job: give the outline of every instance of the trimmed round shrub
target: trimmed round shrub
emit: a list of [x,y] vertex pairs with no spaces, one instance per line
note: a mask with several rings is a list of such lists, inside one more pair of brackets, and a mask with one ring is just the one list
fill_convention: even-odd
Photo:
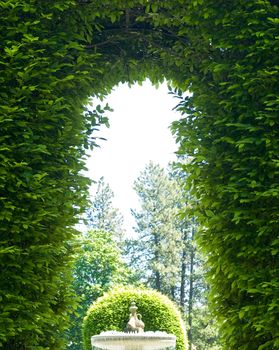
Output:
[[84,350],[91,350],[91,345],[90,340],[92,336],[102,332],[111,330],[122,331],[124,330],[129,319],[129,308],[132,301],[135,302],[138,308],[138,313],[142,315],[142,319],[145,324],[145,331],[163,331],[176,336],[176,350],[185,350],[187,347],[185,327],[181,315],[179,311],[172,301],[160,293],[156,291],[148,289],[138,289],[131,287],[117,287],[96,300],[89,309],[83,323],[83,338]]

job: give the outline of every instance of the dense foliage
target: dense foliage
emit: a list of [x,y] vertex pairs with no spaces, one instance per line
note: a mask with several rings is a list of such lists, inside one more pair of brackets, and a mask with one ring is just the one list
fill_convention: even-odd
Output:
[[126,283],[128,276],[128,270],[121,257],[121,251],[112,232],[107,232],[99,230],[92,230],[83,234],[78,243],[79,249],[76,255],[73,272],[73,288],[75,295],[79,298],[78,303],[78,307],[74,314],[70,317],[70,325],[66,332],[67,340],[67,349],[72,350],[78,350],[82,349],[82,334],[81,332],[82,322],[87,310],[93,301],[95,300],[115,284]]
[[1,196],[0,200],[1,216],[0,235],[1,239],[0,258],[0,343],[6,349],[54,349],[60,346],[61,331],[67,326],[68,313],[74,304],[74,297],[69,290],[69,255],[74,249],[68,241],[75,232],[72,228],[86,203],[86,188],[89,182],[79,173],[84,167],[83,157],[87,148],[93,146],[96,141],[87,137],[102,119],[102,110],[83,113],[83,106],[89,92],[89,77],[86,71],[90,68],[92,76],[96,70],[88,60],[88,55],[77,41],[78,29],[77,15],[73,16],[71,10],[73,1],[0,1],[1,78],[0,131],[1,154],[0,187]]
[[[189,349],[196,350],[218,350],[225,349],[220,345],[220,340],[218,336],[216,324],[216,320],[212,316],[208,309],[208,305],[204,304],[194,308],[192,317],[191,338],[192,347]],[[189,345],[191,340],[188,337]]]
[[[177,108],[186,116],[174,126],[181,145],[181,154],[187,152],[192,158],[191,164],[183,167],[191,174],[188,185],[198,202],[195,212],[204,228],[199,235],[200,244],[206,254],[210,270],[209,275],[212,305],[219,320],[226,349],[279,349],[279,305],[278,300],[279,284],[278,273],[279,269],[278,210],[279,201],[278,192],[279,175],[278,164],[278,91],[278,39],[278,19],[279,9],[272,1],[239,1],[225,2],[207,1],[198,8],[192,3],[191,16],[188,20],[192,28],[193,42],[196,54],[190,78],[193,95],[182,100]],[[202,49],[198,44],[201,39],[198,33],[193,32],[197,25],[207,44]]]
[[130,287],[118,287],[97,300],[89,309],[87,315],[84,320],[83,326],[84,346],[84,350],[91,350],[90,337],[103,331],[114,330],[120,331],[124,330],[129,319],[129,308],[133,300],[138,307],[138,310],[141,315],[144,322],[146,331],[165,331],[171,334],[175,334],[177,338],[177,350],[185,350],[186,344],[186,335],[182,319],[178,310],[171,301],[160,293],[152,290],[144,289],[137,289]]
[[[84,167],[84,156],[87,148],[94,146],[95,140],[91,133],[103,120],[101,107],[84,113],[87,97],[92,93],[96,94],[108,90],[113,83],[100,78],[105,70],[111,68],[98,63],[101,55],[94,50],[86,49],[92,39],[93,19],[100,16],[98,6],[94,7],[71,0],[59,0],[54,2],[9,0],[0,2],[1,78],[0,93],[1,97],[0,114],[1,165],[0,176],[1,201],[0,296],[0,344],[7,349],[55,349],[61,346],[61,333],[67,327],[68,315],[74,305],[74,296],[69,289],[69,262],[73,247],[69,242],[75,232],[72,228],[77,221],[79,214],[85,209],[88,181],[79,173]],[[114,9],[108,9],[103,15],[114,16]],[[119,80],[114,76],[114,82]]]
[[278,31],[279,2],[272,0],[180,0],[176,1],[120,0],[89,1],[85,0],[29,1],[8,0],[0,1],[1,81],[0,92],[1,188],[0,309],[0,340],[5,348],[18,349],[57,349],[60,345],[60,335],[67,322],[67,313],[74,301],[68,289],[68,257],[73,247],[68,242],[74,233],[72,228],[86,203],[87,180],[79,174],[83,168],[86,149],[96,142],[90,136],[96,125],[102,121],[102,110],[83,113],[87,95],[104,93],[120,81],[141,81],[148,75],[154,83],[160,81],[165,77],[184,92],[189,87],[193,95],[183,100],[181,93],[177,91],[182,100],[178,108],[186,116],[174,126],[183,154],[188,153],[192,158],[191,164],[184,166],[190,174],[188,182],[199,205],[195,214],[205,229],[199,234],[200,243],[208,257],[213,307],[221,323],[226,348],[248,350],[279,348],[279,316],[278,293],[279,286],[278,193]]

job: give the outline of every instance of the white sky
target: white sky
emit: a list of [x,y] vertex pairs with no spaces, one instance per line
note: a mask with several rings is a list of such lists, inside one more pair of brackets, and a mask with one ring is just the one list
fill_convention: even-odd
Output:
[[[94,149],[91,156],[88,160],[87,166],[89,171],[88,175],[91,179],[97,180],[103,175],[105,180],[110,186],[115,195],[114,202],[114,206],[119,208],[124,218],[124,223],[127,234],[132,233],[132,228],[134,224],[133,218],[130,213],[130,208],[136,208],[138,204],[136,192],[132,189],[134,180],[138,177],[140,172],[144,169],[145,165],[151,160],[165,167],[170,161],[175,159],[174,153],[177,148],[174,138],[169,129],[171,122],[179,118],[179,114],[171,110],[178,101],[168,94],[167,84],[163,84],[157,89],[151,85],[150,81],[145,81],[142,86],[134,85],[130,88],[125,84],[115,88],[106,101],[114,111],[107,114],[110,124],[110,128],[102,127],[98,136],[105,137],[108,141],[99,141],[101,147]],[[93,185],[92,193],[96,187]]]

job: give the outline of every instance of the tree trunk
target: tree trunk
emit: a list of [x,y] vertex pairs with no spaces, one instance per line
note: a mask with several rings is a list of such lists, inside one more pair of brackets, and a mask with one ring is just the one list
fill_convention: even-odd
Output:
[[175,301],[175,286],[171,286],[170,293],[172,300]]
[[190,247],[190,261],[189,282],[189,292],[188,313],[188,322],[189,328],[188,332],[189,346],[189,350],[193,350],[192,337],[192,324],[193,314],[194,284],[194,272],[195,256],[194,237],[195,233],[194,220],[193,220],[192,224],[190,242],[191,246]]
[[[154,236],[155,249],[154,256],[155,262],[159,262],[160,258],[159,249],[159,238],[157,233],[155,233]],[[161,275],[159,271],[157,270],[155,270],[155,289],[160,292],[161,292]]]
[[155,271],[155,288],[156,290],[161,292],[161,277],[159,272],[157,271]]
[[186,274],[186,269],[187,265],[186,264],[187,250],[187,246],[186,244],[188,236],[187,232],[184,232],[183,237],[182,259],[181,268],[180,290],[180,298],[179,303],[182,310],[184,310],[185,304],[185,300]]

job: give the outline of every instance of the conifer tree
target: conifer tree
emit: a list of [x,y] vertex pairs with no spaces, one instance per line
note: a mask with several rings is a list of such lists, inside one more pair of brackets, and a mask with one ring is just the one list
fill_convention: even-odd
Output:
[[110,187],[108,183],[105,182],[104,177],[101,177],[97,183],[97,188],[92,200],[90,208],[87,213],[88,217],[88,224],[89,228],[94,229],[100,230],[113,233],[115,237],[120,241],[122,241],[124,233],[123,222],[123,217],[118,208],[113,206],[113,202],[114,194]]
[[176,217],[178,213],[176,205],[179,194],[179,190],[175,182],[170,179],[166,171],[157,164],[150,162],[134,183],[134,188],[138,195],[140,200],[141,206],[140,210],[131,210],[136,222],[135,230],[138,234],[137,242],[133,241],[134,247],[130,253],[135,269],[137,264],[145,275],[144,280],[150,286],[175,298],[177,278],[178,278],[178,267],[180,244],[180,236],[175,226]]

